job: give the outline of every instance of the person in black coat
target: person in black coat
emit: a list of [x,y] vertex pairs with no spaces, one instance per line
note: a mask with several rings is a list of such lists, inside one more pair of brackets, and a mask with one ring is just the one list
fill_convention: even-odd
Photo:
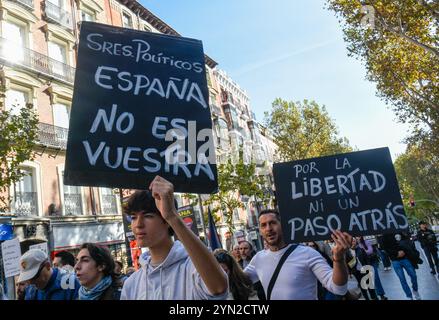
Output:
[[422,221],[418,224],[420,228],[417,233],[417,240],[419,241],[427,259],[431,269],[431,273],[434,274],[439,273],[438,252],[436,235],[432,230],[428,229],[428,224]]
[[[418,252],[413,246],[413,244],[405,234],[399,233],[389,233],[382,236],[382,248],[387,252],[392,262],[393,269],[397,275],[401,283],[403,289],[408,299],[413,299],[413,297],[419,301],[421,298],[418,289],[417,275],[416,274],[415,267],[420,262]],[[410,290],[404,273],[404,269],[409,276],[411,280],[413,292]]]

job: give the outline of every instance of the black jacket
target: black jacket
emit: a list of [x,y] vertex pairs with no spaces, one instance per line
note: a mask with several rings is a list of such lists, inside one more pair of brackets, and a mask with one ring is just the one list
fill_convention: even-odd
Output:
[[102,294],[99,299],[100,300],[120,300],[121,292],[121,284],[118,282],[113,282],[113,284],[106,289]]
[[437,248],[436,246],[437,242],[435,233],[431,230],[429,229],[425,229],[427,230],[419,230],[417,233],[417,239],[420,243],[422,248],[436,249]]
[[398,251],[403,251],[406,253],[404,249],[395,238],[395,234],[393,233],[391,234],[386,234],[381,237],[380,245],[384,251],[386,251],[389,257],[392,261],[396,261],[401,260],[405,258],[405,256],[401,258],[398,258]]
[[[418,269],[418,264],[422,264],[424,262],[420,258],[420,254],[417,250],[414,243],[408,238],[403,236],[399,243],[395,238],[395,234],[385,234],[382,239],[383,250],[385,250],[389,256],[392,261],[396,261],[405,259],[409,260],[415,269]],[[402,251],[406,254],[402,257],[398,258],[398,251]]]

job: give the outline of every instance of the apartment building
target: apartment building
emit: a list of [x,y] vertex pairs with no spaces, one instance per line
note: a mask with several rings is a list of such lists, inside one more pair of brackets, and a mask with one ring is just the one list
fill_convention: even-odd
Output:
[[[114,190],[106,188],[69,186],[63,183],[64,167],[80,27],[81,21],[93,21],[116,26],[180,36],[175,30],[135,0],[0,0],[0,107],[15,112],[29,105],[37,112],[39,118],[37,146],[34,151],[35,160],[23,162],[22,170],[27,173],[19,182],[10,187],[9,193],[12,198],[11,211],[0,215],[0,223],[6,221],[13,225],[14,233],[20,241],[22,253],[32,245],[47,241],[50,254],[65,249],[75,254],[83,242],[90,242],[106,244],[118,260],[123,260],[126,256],[124,232],[119,195]],[[246,161],[255,161],[261,169],[266,167],[267,159],[274,159],[275,145],[251,112],[249,96],[226,73],[216,68],[218,64],[206,54],[205,59],[217,159],[218,163],[225,162],[231,156],[236,157],[239,147],[243,148]],[[239,230],[243,230],[246,236],[257,227],[256,214],[258,203],[253,199],[245,199],[246,210],[237,210],[235,220]],[[201,207],[194,207],[197,220],[202,235]],[[230,237],[223,225],[220,231],[224,242]],[[180,205],[188,204],[181,195],[176,195]]]

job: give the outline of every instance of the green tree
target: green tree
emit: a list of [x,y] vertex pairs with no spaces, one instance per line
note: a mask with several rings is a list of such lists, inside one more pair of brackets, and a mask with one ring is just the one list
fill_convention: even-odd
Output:
[[[395,167],[401,192],[403,199],[405,209],[408,215],[412,217],[412,220],[427,220],[431,222],[433,218],[439,219],[439,158],[421,147],[417,145],[411,145],[404,154],[398,156],[395,162]],[[415,203],[415,207],[410,207],[409,200],[413,196]]]
[[339,137],[337,128],[334,122],[329,116],[324,106],[319,106],[316,102],[305,100],[302,102],[289,102],[278,98],[273,102],[271,112],[265,112],[265,123],[272,133],[279,148],[279,154],[283,161],[288,161],[328,155],[352,151],[347,139]]
[[226,163],[218,165],[218,178],[219,192],[210,196],[208,200],[204,201],[204,205],[211,205],[212,213],[218,220],[218,213],[222,211],[225,222],[228,227],[229,231],[233,233],[234,229],[233,213],[236,209],[245,208],[240,198],[240,195],[244,195],[250,197],[255,196],[262,202],[267,201],[266,195],[263,191],[262,187],[265,183],[264,177],[256,174],[256,163],[245,163],[243,157],[243,153],[241,149],[236,164],[230,158]]
[[413,131],[408,140],[411,143],[421,143],[428,144],[431,151],[439,156],[439,27],[439,2],[435,0],[372,0],[368,1],[350,0],[328,0],[328,8],[334,11],[339,18],[343,28],[344,38],[347,43],[348,55],[357,58],[363,62],[367,70],[367,79],[376,83],[378,95],[392,107],[401,122],[411,124]]
[[38,118],[31,108],[31,104],[22,108],[18,114],[15,114],[10,111],[0,110],[0,165],[1,169],[0,184],[0,212],[10,211],[10,205],[11,199],[9,193],[9,187],[21,179],[25,173],[20,170],[20,166],[23,162],[34,158],[33,151],[37,137],[37,130]]

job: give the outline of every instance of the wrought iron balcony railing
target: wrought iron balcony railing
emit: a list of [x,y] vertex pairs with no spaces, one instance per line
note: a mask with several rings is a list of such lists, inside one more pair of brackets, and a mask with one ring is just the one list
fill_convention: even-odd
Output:
[[14,0],[17,2],[22,5],[31,10],[34,10],[34,4],[33,0]]
[[38,123],[38,143],[44,146],[64,150],[66,150],[67,144],[68,133],[68,129],[66,128],[56,126],[44,123]]
[[13,201],[13,212],[18,216],[37,216],[37,193],[35,192],[16,192]]
[[44,8],[45,14],[48,20],[55,23],[59,24],[64,27],[72,31],[73,29],[73,18],[70,12],[66,11],[52,3],[46,0],[44,3]]
[[4,38],[0,38],[0,60],[13,65],[20,65],[24,67],[47,75],[48,76],[57,78],[73,84],[76,69],[62,62],[58,61],[38,52],[28,49],[21,45]]
[[64,194],[64,214],[67,215],[82,215],[82,199],[81,194]]
[[117,206],[116,199],[114,195],[106,195],[106,194],[101,196],[102,200],[102,205],[101,203],[102,208],[102,212],[103,214],[116,215],[117,213]]
[[215,104],[210,104],[210,106],[211,112],[219,116],[221,116],[222,115],[221,108]]

